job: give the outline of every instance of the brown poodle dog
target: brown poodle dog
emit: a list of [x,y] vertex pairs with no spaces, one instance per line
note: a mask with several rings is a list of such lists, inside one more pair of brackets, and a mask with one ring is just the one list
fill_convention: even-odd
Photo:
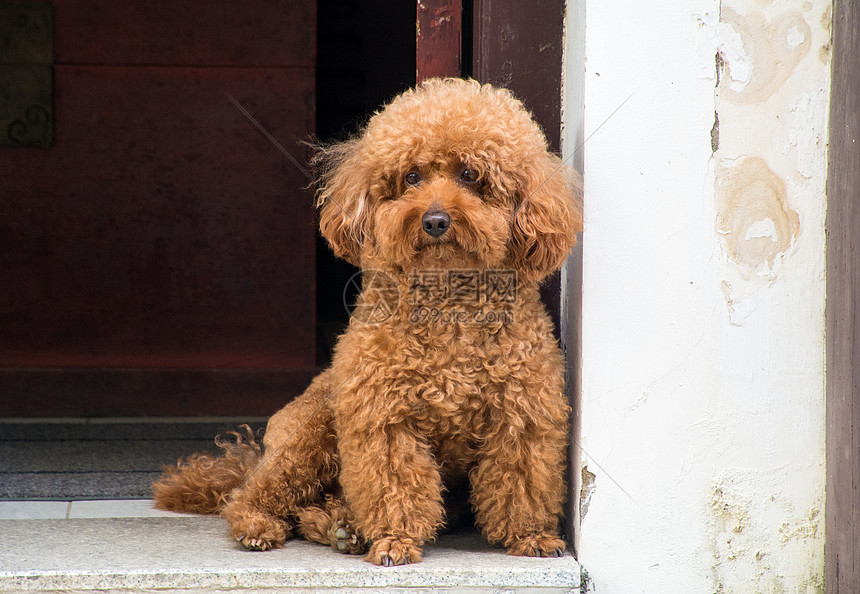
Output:
[[385,566],[421,561],[421,547],[457,512],[444,502],[449,493],[466,490],[477,525],[489,541],[502,543],[513,555],[559,556],[566,546],[556,531],[565,496],[564,474],[569,409],[563,392],[563,361],[539,294],[539,281],[560,267],[581,228],[579,177],[548,150],[544,136],[521,103],[505,90],[458,79],[433,79],[399,96],[373,117],[359,137],[320,150],[315,160],[319,173],[320,230],[335,253],[363,269],[362,291],[347,329],[338,342],[331,367],[316,378],[308,390],[270,418],[261,449],[250,435],[225,445],[222,457],[197,456],[168,469],[154,488],[157,505],[164,509],[225,514],[231,533],[245,548],[263,550],[281,546],[295,532],[346,552],[362,552],[369,543],[368,561]]

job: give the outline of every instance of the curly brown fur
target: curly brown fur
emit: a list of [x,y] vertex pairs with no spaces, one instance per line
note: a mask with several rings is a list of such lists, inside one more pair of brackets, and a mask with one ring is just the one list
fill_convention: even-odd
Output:
[[222,510],[230,493],[244,482],[256,465],[263,452],[249,425],[242,425],[242,433],[233,430],[227,433],[233,440],[221,435],[216,437],[216,444],[221,450],[221,455],[195,454],[184,460],[177,461],[177,465],[164,467],[162,478],[152,486],[157,508],[169,511],[198,513],[203,514],[216,514]]
[[[382,566],[420,561],[422,545],[455,515],[444,510],[445,489],[467,481],[476,523],[490,541],[502,543],[512,555],[553,556],[565,550],[556,530],[565,497],[564,474],[569,409],[563,392],[563,361],[539,295],[539,281],[560,267],[582,226],[579,177],[548,150],[544,136],[520,102],[505,90],[458,79],[433,79],[401,95],[373,117],[358,138],[320,149],[315,161],[319,174],[320,230],[336,254],[361,267],[365,273],[356,311],[375,312],[376,316],[354,316],[338,342],[331,367],[269,421],[262,459],[230,496],[224,511],[232,535],[250,549],[277,548],[297,530],[312,540],[332,543],[330,532],[347,523],[357,536],[372,543],[366,559]],[[194,490],[206,472],[198,462],[199,472],[184,468],[169,480]],[[515,292],[498,291],[493,275],[515,272]],[[463,301],[456,281],[473,275],[474,297]],[[441,273],[449,280],[448,291],[434,292],[433,277]],[[415,315],[428,308],[438,315]]]

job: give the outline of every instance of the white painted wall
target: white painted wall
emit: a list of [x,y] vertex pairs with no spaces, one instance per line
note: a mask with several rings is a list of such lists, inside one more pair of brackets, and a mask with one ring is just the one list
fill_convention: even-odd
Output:
[[583,253],[582,445],[588,470],[596,475],[593,494],[581,528],[580,559],[598,592],[815,592],[823,589],[824,537],[824,245],[826,125],[829,91],[829,1],[680,0],[569,1],[568,35],[582,34],[571,18],[585,11],[585,45],[568,38],[565,148],[569,155],[577,145],[579,100],[584,102],[585,227]]

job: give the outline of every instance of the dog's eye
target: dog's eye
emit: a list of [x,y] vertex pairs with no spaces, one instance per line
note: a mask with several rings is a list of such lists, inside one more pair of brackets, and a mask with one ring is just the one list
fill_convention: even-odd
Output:
[[478,181],[479,177],[478,173],[473,169],[466,168],[462,172],[460,176],[460,181],[467,184],[474,184]]
[[415,186],[419,184],[422,180],[421,175],[418,173],[414,171],[407,173],[404,179],[406,183],[411,186]]

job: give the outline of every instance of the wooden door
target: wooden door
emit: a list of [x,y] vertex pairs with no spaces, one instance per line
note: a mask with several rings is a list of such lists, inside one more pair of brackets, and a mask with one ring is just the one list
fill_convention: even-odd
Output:
[[860,144],[860,6],[851,2],[836,2],[833,11],[833,43],[827,193],[827,292],[826,300],[827,338],[826,389],[827,451],[825,575],[826,591],[832,594],[860,592],[860,339],[860,308],[857,303],[860,289]]
[[[0,61],[0,102],[21,92],[7,73],[22,67],[23,45],[53,40],[49,68],[52,84],[48,141],[20,136],[0,144],[0,416],[93,415],[270,414],[309,379],[315,364],[314,307],[315,217],[306,169],[293,163],[250,121],[251,117],[301,164],[307,158],[298,141],[310,139],[314,130],[315,0],[253,1],[212,0],[172,3],[141,0],[56,0],[52,3],[3,1],[0,47],[19,47]],[[27,112],[8,115],[7,120],[28,122]]]

